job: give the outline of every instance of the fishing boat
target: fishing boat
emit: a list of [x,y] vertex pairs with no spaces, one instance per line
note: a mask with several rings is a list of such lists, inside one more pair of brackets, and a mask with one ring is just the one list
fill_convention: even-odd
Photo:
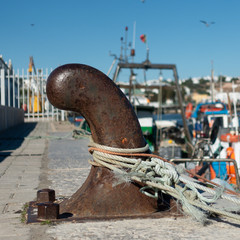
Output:
[[229,124],[229,112],[226,105],[226,104],[223,103],[218,101],[216,102],[211,102],[199,103],[193,111],[189,119],[192,123],[193,127],[192,137],[195,138],[199,139],[200,138],[209,137],[209,132],[212,127],[215,120],[216,119],[218,119],[220,126],[224,128],[228,128]]
[[192,155],[192,163],[195,162],[195,165],[189,164],[189,159],[185,159],[185,163],[187,162],[196,173],[206,175],[208,179],[210,179],[224,185],[228,184],[228,188],[232,187],[236,190],[240,190],[239,174],[240,166],[240,137],[239,133],[237,115],[233,117],[231,112],[231,108],[224,103],[219,101],[199,103],[193,110],[189,119],[193,124],[192,139],[194,147]]
[[196,107],[191,116],[192,119],[196,121],[199,120],[205,116],[206,116],[209,122],[211,122],[218,117],[222,118],[223,124],[224,127],[228,127],[228,120],[229,112],[227,108],[226,104],[218,101],[216,102],[211,102],[199,103]]

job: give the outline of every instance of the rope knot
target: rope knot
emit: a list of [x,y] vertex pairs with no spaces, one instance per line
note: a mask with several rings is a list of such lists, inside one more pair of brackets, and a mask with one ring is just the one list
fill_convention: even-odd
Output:
[[156,163],[155,168],[154,166],[154,171],[155,171],[157,175],[159,175],[163,182],[167,185],[177,184],[179,181],[179,175],[177,171],[173,165],[167,162],[165,162],[160,159],[156,158],[152,158],[152,161]]

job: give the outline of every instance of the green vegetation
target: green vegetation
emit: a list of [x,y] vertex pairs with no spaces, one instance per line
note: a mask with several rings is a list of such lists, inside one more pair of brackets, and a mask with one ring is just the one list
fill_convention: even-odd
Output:
[[29,203],[25,203],[23,206],[21,213],[21,217],[20,221],[23,223],[26,223],[27,210],[29,206]]
[[[168,99],[172,99],[174,101],[176,97],[176,93],[175,86],[163,86],[162,89],[162,102],[165,103],[166,103],[167,98]],[[151,91],[147,92],[146,96],[151,100],[149,101],[158,101],[158,95],[157,93],[149,92]]]
[[46,221],[42,221],[41,224],[42,225],[52,225],[53,224],[51,220],[44,220]]
[[[221,82],[226,82],[226,77],[221,75],[218,77],[218,82],[223,81]],[[235,79],[234,77],[232,80]]]
[[188,79],[182,83],[182,86],[185,86],[191,89],[194,88],[194,84],[192,79],[190,78]]
[[[192,102],[192,93],[196,93],[210,96],[211,88],[211,81],[207,79],[202,78],[198,80],[198,83],[194,83],[191,77],[180,84],[181,92],[182,92],[182,96],[185,102]],[[174,81],[167,84],[170,84],[167,86],[163,86],[162,89],[162,103],[165,104],[168,99],[172,99],[174,103],[177,99],[175,82]],[[158,94],[149,90],[147,91],[146,92],[146,96],[151,100],[149,101],[154,102],[158,101]],[[226,80],[226,76],[224,76],[220,75],[215,83],[215,87],[218,86],[219,88],[220,82],[225,84]],[[235,81],[233,82],[240,81],[238,80],[240,79],[235,77],[230,80],[230,82]],[[186,88],[190,88],[190,94],[188,95],[187,96]]]
[[210,84],[209,80],[208,80],[201,78],[199,81],[199,83],[193,83],[192,79],[190,77],[189,79],[182,83],[183,88],[184,87],[188,87],[191,91],[191,92],[195,92],[201,94],[205,94],[209,95],[209,92]]

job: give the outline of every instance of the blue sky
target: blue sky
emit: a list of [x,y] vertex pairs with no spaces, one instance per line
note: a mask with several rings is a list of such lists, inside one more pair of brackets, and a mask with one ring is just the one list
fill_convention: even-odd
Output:
[[[132,42],[133,36],[133,25],[136,21],[136,40],[135,45],[136,53],[135,62],[141,62],[145,60],[146,52],[145,44],[140,41],[140,34],[146,34],[150,53],[150,62],[155,63],[167,63],[176,64],[180,78],[198,77],[210,75],[211,67],[211,61],[213,61],[215,75],[240,76],[240,0],[145,0],[144,3],[140,0],[43,0],[39,1],[17,0],[0,0],[0,27],[1,31],[0,38],[0,51],[5,61],[12,60],[14,68],[27,69],[29,61],[29,56],[33,56],[36,68],[55,68],[60,65],[68,63],[80,63],[90,65],[106,73],[107,73],[114,58],[109,56],[109,51],[120,56],[120,38],[125,36],[124,28],[128,25],[128,40]],[[208,22],[214,21],[216,23],[207,27],[199,20],[204,20]]]

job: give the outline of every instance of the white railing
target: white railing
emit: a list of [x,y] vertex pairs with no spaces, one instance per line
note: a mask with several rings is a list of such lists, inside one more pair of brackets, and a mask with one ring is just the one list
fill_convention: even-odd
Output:
[[0,105],[5,106],[19,108],[23,108],[25,115],[25,120],[55,120],[59,121],[60,120],[65,121],[65,112],[54,107],[50,104],[47,98],[46,91],[46,83],[49,73],[48,69],[45,70],[41,69],[37,69],[36,73],[31,73],[17,70],[16,73],[13,69],[13,71],[1,69],[0,78],[0,83],[1,92]]

